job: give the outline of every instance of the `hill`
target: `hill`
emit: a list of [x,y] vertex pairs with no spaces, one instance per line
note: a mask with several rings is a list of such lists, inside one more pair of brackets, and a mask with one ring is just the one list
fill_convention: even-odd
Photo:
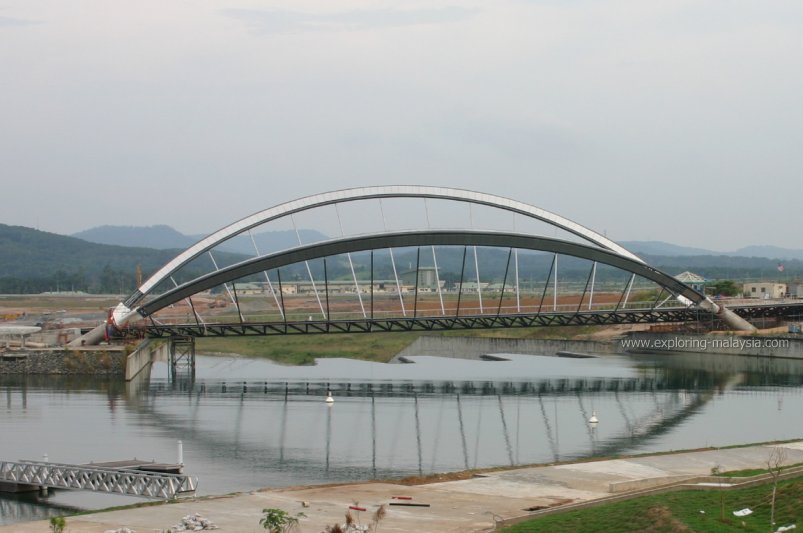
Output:
[[734,251],[720,252],[699,248],[681,246],[661,241],[623,241],[619,244],[639,255],[671,257],[696,256],[739,257],[772,259],[777,261],[790,260],[803,260],[803,250],[766,245],[752,245],[740,248]]
[[139,247],[157,249],[183,249],[194,243],[191,237],[185,235],[166,225],[158,225],[142,227],[132,226],[121,226],[103,225],[76,233],[71,236],[91,243],[132,247]]
[[[184,249],[205,237],[203,234],[191,235],[184,234],[167,225],[141,226],[125,226],[103,225],[70,235],[92,243],[134,247],[142,247],[158,249]],[[771,259],[780,261],[794,259],[803,260],[803,250],[764,245],[753,245],[744,247],[734,251],[722,252],[701,248],[683,246],[661,241],[622,241],[620,244],[640,256],[663,257],[754,257]],[[313,242],[326,239],[326,235],[314,230],[300,229],[298,235],[292,230],[254,233],[254,239],[260,252],[284,249],[297,244],[299,236],[303,242]],[[247,255],[254,255],[254,244],[246,234],[232,239],[219,248],[223,251]]]
[[[140,266],[145,277],[159,268],[184,248],[160,249],[92,243],[81,239],[49,233],[23,227],[0,224],[0,293],[33,293],[58,290],[79,290],[94,293],[129,293],[134,290],[136,265]],[[697,255],[661,255],[641,252],[642,257],[650,264],[670,274],[691,270],[710,279],[792,279],[803,276],[803,261],[798,259],[784,260],[784,274],[777,272],[778,259],[707,254]],[[519,255],[520,279],[535,283],[543,282],[550,268],[552,255],[543,253]],[[507,250],[480,249],[481,274],[484,279],[501,282],[505,274],[508,257]],[[195,241],[166,226],[155,226],[141,232],[112,229],[104,235],[128,235],[129,242],[142,242],[143,234],[165,246],[168,242],[184,242],[181,237]],[[451,284],[459,280],[463,260],[462,249],[452,247],[438,252],[440,277]],[[588,276],[589,266],[585,261],[562,257],[560,267],[560,280],[584,283]],[[395,258],[400,272],[413,268],[419,258],[421,266],[432,266],[432,257],[428,250],[422,248],[420,259],[414,249],[398,250]],[[260,233],[262,253],[298,242],[294,232]],[[374,274],[376,279],[392,279],[393,271],[385,251],[375,254]],[[351,272],[343,257],[329,262],[328,279],[351,279]],[[364,252],[353,254],[355,270],[361,280],[370,279],[370,255]],[[219,252],[214,255],[220,267],[241,261],[253,255],[253,245],[247,237],[250,248],[247,255]],[[177,282],[213,268],[206,255],[198,258]],[[287,269],[288,279],[307,279],[307,273],[302,264]],[[599,281],[619,279],[619,275],[609,269],[601,267],[596,275]],[[323,279],[322,261],[310,261],[310,267],[316,279]],[[468,279],[474,276],[472,262],[468,260],[464,275]],[[95,228],[95,238],[104,238],[102,228]]]
[[688,256],[717,255],[717,253],[711,250],[677,245],[661,241],[622,241],[619,244],[637,255],[680,256]]
[[803,250],[764,245],[751,245],[740,249],[732,254],[735,255],[750,257],[763,257],[781,260],[787,260],[792,259],[803,260]]
[[[158,249],[184,249],[206,237],[206,235],[184,235],[168,225],[159,225],[143,227],[135,226],[123,226],[103,225],[76,233],[71,236],[93,243],[134,247],[144,247]],[[255,242],[261,253],[289,248],[297,244],[299,236],[303,242],[312,242],[321,240],[327,237],[316,230],[302,230],[297,233],[291,230],[254,233],[254,242],[246,235],[237,236],[222,244],[218,249],[231,253],[250,255],[255,253],[254,246]]]
[[[0,293],[32,293],[56,290],[78,290],[95,293],[107,293],[130,292],[135,288],[135,266],[139,265],[146,277],[176,255],[180,250],[157,250],[152,248],[116,246],[92,243],[76,238],[36,230],[30,228],[0,224]],[[244,259],[242,255],[220,254],[215,256],[220,265],[229,264]]]

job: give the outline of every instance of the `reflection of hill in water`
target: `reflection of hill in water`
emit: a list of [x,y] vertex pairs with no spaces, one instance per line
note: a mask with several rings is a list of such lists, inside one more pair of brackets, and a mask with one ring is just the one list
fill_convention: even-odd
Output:
[[677,388],[688,388],[698,378],[708,374],[714,376],[728,376],[744,374],[741,385],[758,387],[775,386],[803,386],[803,360],[744,356],[733,356],[717,354],[695,353],[671,353],[669,354],[648,354],[633,356],[632,359],[643,372],[653,369],[658,369],[671,373],[673,380],[680,379],[679,383],[687,383]]
[[5,493],[0,493],[0,524],[8,524],[47,519],[48,517],[73,514],[80,511],[80,509],[68,506],[45,504],[47,500],[41,499],[34,493],[13,494]]
[[28,375],[0,375],[0,387],[8,387],[19,388],[73,391],[90,391],[115,395],[122,395],[126,390],[126,383],[119,378],[111,378],[106,376],[82,375],[53,375],[32,374]]

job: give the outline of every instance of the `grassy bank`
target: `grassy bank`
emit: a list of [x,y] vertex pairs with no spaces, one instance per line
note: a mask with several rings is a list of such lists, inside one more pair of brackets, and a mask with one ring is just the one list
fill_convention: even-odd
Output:
[[[682,491],[655,495],[574,511],[545,516],[503,529],[505,533],[546,532],[588,532],[611,533],[640,531],[659,532],[728,532],[733,531],[760,532],[775,531],[777,527],[800,523],[803,519],[803,476],[779,483],[775,509],[776,528],[770,528],[770,502],[772,490],[772,484],[724,492],[712,491]],[[734,516],[732,511],[750,508],[754,513],[745,517]]]
[[393,358],[397,353],[423,335],[493,337],[527,339],[570,338],[587,335],[599,330],[599,327],[585,326],[581,327],[496,329],[492,330],[468,330],[433,333],[425,332],[401,332],[362,334],[299,335],[252,337],[198,338],[197,343],[197,351],[201,353],[234,353],[249,357],[264,357],[280,363],[298,365],[313,364],[316,358],[344,357],[377,362],[386,362]]
[[201,338],[197,339],[196,350],[200,353],[234,353],[249,357],[266,358],[283,364],[302,365],[313,364],[316,358],[330,358],[339,357],[381,362],[387,362],[397,353],[416,339],[420,335],[415,333],[378,333],[372,334],[293,335],[266,337],[245,337]]

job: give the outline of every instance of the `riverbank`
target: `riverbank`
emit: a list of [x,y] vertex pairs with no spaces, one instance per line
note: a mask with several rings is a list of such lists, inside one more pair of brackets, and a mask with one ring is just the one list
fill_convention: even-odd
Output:
[[464,336],[422,336],[399,352],[391,361],[406,363],[411,356],[424,355],[458,359],[481,359],[485,356],[501,354],[533,354],[551,356],[580,357],[593,357],[597,355],[626,354],[670,354],[687,353],[789,359],[803,359],[803,337],[786,335],[754,335],[748,336],[717,334],[702,335],[641,331],[628,331],[616,336],[601,337],[597,340],[582,338],[549,339],[468,337]]
[[[580,327],[569,326],[557,328],[524,328],[477,330],[465,330],[446,332],[380,332],[364,334],[298,335],[252,337],[198,338],[196,346],[197,353],[236,353],[245,357],[265,358],[281,364],[302,365],[314,364],[316,359],[329,358],[350,358],[367,361],[387,363],[419,339],[442,339],[446,341],[456,338],[482,339],[499,338],[512,340],[593,338],[598,336],[603,339],[622,334],[626,329],[619,327],[584,326]],[[645,328],[642,324],[633,328]]]
[[83,347],[79,349],[50,348],[40,349],[28,349],[0,352],[0,375],[13,375],[17,374],[28,375],[40,374],[63,375],[125,376],[127,361],[130,350],[127,346],[98,346],[96,347]]
[[[497,354],[530,354],[573,357],[589,357],[612,354],[662,354],[685,353],[716,354],[788,359],[803,359],[803,336],[779,335],[774,331],[767,335],[731,335],[720,333],[705,335],[644,331],[636,327],[609,327],[605,328],[560,328],[559,332],[540,328],[535,329],[466,331],[428,334],[420,332],[269,337],[197,338],[196,352],[205,354],[267,359],[280,364],[297,366],[314,365],[318,359],[345,358],[374,362],[408,363],[411,356],[425,355],[457,359],[477,360]],[[39,374],[120,375],[129,380],[153,360],[162,344],[145,342],[136,348],[125,346],[103,346],[68,349],[61,348],[21,349],[0,352],[0,374]]]
[[[635,494],[642,490],[678,483],[697,483],[696,478],[708,479],[713,469],[724,471],[766,468],[769,457],[776,446],[786,453],[785,465],[803,463],[803,440],[776,444],[764,444],[549,465],[483,472],[469,479],[436,482],[412,486],[392,481],[262,490],[224,496],[182,500],[174,503],[96,512],[67,518],[67,530],[71,533],[97,533],[126,526],[137,531],[161,531],[178,522],[184,515],[198,513],[216,523],[222,532],[258,532],[262,508],[280,508],[293,515],[302,512],[307,516],[300,521],[300,531],[319,533],[328,525],[342,523],[345,512],[352,506],[363,508],[364,512],[352,510],[363,524],[369,523],[378,506],[387,504],[387,515],[382,522],[380,530],[386,532],[428,531],[449,532],[479,532],[492,530],[497,523],[513,523],[549,509],[560,509]],[[0,527],[0,533],[32,533],[48,530],[46,520]],[[425,506],[388,505],[393,503],[417,503]]]

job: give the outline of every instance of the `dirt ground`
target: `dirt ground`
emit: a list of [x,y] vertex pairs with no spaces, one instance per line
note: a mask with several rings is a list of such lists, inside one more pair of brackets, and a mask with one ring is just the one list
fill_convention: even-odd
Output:
[[[713,467],[728,471],[750,468],[766,468],[767,458],[776,446],[782,447],[787,455],[785,465],[803,463],[803,441],[766,445],[754,445],[737,448],[715,449],[507,469],[443,481],[428,477],[425,484],[407,485],[394,481],[262,490],[233,495],[181,500],[175,503],[91,513],[67,518],[66,533],[100,533],[122,527],[133,528],[137,533],[165,531],[186,515],[197,513],[218,525],[221,533],[251,533],[264,530],[258,525],[262,509],[279,508],[293,515],[304,513],[299,529],[300,533],[320,533],[329,525],[344,523],[347,511],[360,524],[369,525],[380,506],[385,506],[386,516],[381,520],[379,530],[386,533],[411,531],[433,533],[490,532],[498,520],[525,517],[532,511],[612,496],[612,486],[632,486],[631,490],[709,475]],[[0,526],[0,533],[37,533],[49,530],[47,520]]]

